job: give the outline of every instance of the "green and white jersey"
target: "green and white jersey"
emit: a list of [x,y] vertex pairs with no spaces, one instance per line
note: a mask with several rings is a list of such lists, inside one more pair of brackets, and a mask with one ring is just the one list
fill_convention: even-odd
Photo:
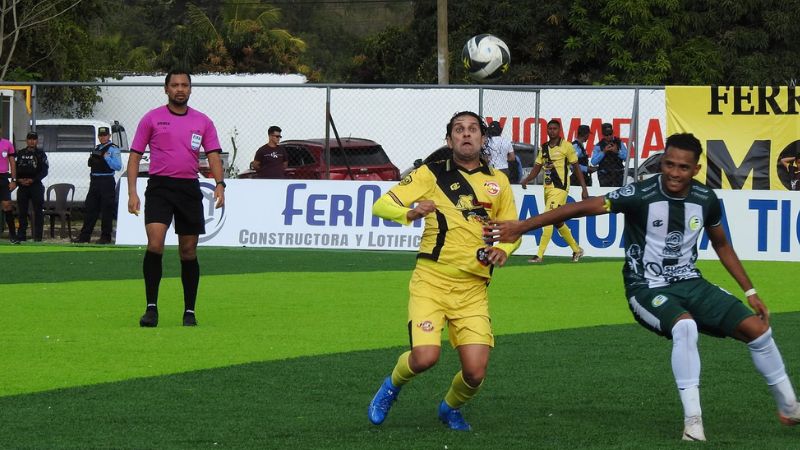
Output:
[[623,234],[626,258],[623,275],[626,286],[662,287],[679,281],[701,277],[701,273],[695,266],[697,255],[697,242],[705,226],[718,226],[721,222],[721,207],[714,191],[696,180],[692,180],[687,198],[677,198],[667,195],[662,188],[661,175],[646,180],[631,184],[606,194],[606,208],[611,212],[625,214],[625,228]]

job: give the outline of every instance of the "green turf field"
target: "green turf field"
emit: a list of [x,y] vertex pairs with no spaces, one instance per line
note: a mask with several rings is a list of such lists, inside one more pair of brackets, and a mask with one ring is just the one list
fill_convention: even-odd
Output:
[[[528,266],[524,257],[513,257],[509,266],[497,270],[490,291],[497,344],[483,391],[464,411],[475,431],[467,434],[450,432],[435,420],[435,411],[458,365],[455,353],[447,348],[439,365],[406,387],[385,423],[377,428],[366,419],[366,406],[407,342],[405,321],[408,278],[414,263],[414,253],[200,248],[202,275],[197,309],[199,328],[181,327],[182,298],[176,250],[166,251],[160,303],[159,328],[139,329],[137,320],[144,308],[140,247],[77,247],[29,244],[21,246],[0,245],[0,262],[15,273],[0,280],[0,307],[4,313],[0,339],[0,448],[681,448],[682,412],[669,365],[670,343],[634,325],[621,291],[620,260],[586,258],[578,264],[550,256],[543,265]],[[701,336],[704,420],[710,448],[798,448],[800,430],[779,426],[769,391],[753,368],[744,345]],[[793,379],[800,375],[800,314],[795,291],[796,263],[746,262],[746,267],[772,312],[776,338]],[[699,263],[707,277],[736,293],[740,291],[716,261]]]

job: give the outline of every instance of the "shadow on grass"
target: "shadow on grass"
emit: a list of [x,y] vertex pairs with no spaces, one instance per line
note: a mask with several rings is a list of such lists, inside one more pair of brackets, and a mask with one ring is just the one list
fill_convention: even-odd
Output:
[[[446,431],[435,419],[436,408],[458,367],[455,352],[445,347],[441,363],[405,387],[386,422],[379,428],[368,423],[365,410],[375,390],[391,369],[402,347],[242,365],[189,373],[4,398],[0,398],[1,448],[446,448],[681,448],[682,413],[669,365],[670,343],[632,324],[498,337],[484,389],[464,410],[475,431],[469,434]],[[768,390],[753,368],[747,350],[740,342],[701,337],[703,368],[703,403],[707,437],[717,446],[729,448],[795,448],[800,430],[779,426]],[[788,368],[796,376],[800,371],[797,355],[800,348],[800,313],[776,315],[774,325]]]

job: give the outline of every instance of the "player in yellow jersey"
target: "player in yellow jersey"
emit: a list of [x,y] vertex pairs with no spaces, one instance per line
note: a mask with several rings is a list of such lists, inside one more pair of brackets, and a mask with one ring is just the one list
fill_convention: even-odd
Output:
[[446,139],[453,157],[424,165],[411,173],[374,203],[373,212],[377,216],[405,224],[424,217],[425,223],[416,266],[409,284],[410,294],[408,312],[411,350],[402,354],[390,376],[385,379],[369,406],[368,415],[371,422],[377,425],[384,421],[401,388],[415,376],[435,365],[440,356],[441,334],[447,322],[450,343],[459,353],[462,368],[455,376],[438,410],[439,419],[451,429],[468,431],[472,428],[463,418],[460,408],[479,391],[486,373],[490,350],[494,343],[488,307],[487,289],[494,266],[502,266],[510,255],[519,245],[519,241],[491,246],[483,242],[483,225],[492,220],[517,219],[517,211],[509,181],[503,173],[490,167],[480,156],[486,139],[486,125],[482,118],[473,112],[466,111],[455,114],[446,127]]
[[[555,120],[549,120],[547,127],[547,131],[549,139],[541,148],[538,154],[533,168],[529,175],[520,184],[525,190],[528,183],[535,178],[544,167],[544,188],[545,210],[548,211],[562,206],[566,203],[569,187],[569,176],[568,167],[572,166],[572,171],[582,188],[582,200],[589,197],[587,187],[578,163],[578,159],[572,144],[561,136],[561,124]],[[573,251],[572,260],[577,263],[584,253],[575,240],[569,228],[564,222],[556,224],[557,231],[565,240]],[[533,263],[541,263],[546,249],[551,239],[553,231],[553,225],[542,228],[543,230],[537,253],[527,261]]]

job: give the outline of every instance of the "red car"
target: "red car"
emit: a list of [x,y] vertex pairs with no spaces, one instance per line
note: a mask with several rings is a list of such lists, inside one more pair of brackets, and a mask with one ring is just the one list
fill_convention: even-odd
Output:
[[[335,138],[329,139],[330,156],[329,177],[325,156],[325,138],[321,139],[293,140],[282,141],[280,145],[286,152],[288,161],[288,167],[285,171],[285,177],[292,179],[366,180],[377,181],[398,181],[400,177],[399,169],[391,162],[381,145],[371,140],[358,138],[342,138],[342,149]],[[246,171],[239,174],[238,178],[257,178],[256,172]]]

